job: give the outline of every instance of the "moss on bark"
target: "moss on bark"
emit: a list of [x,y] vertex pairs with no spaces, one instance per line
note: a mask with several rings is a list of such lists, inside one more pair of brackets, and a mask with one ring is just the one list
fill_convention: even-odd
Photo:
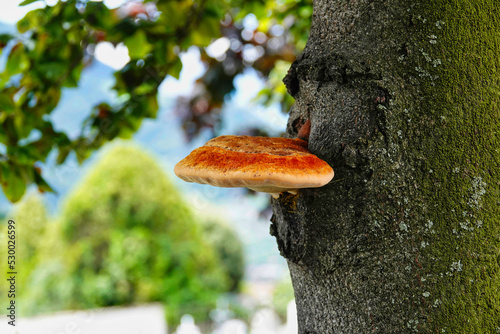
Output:
[[426,154],[419,171],[421,189],[420,193],[427,205],[428,221],[433,222],[434,235],[422,239],[421,255],[425,260],[424,266],[417,271],[421,277],[427,277],[426,286],[435,311],[429,310],[429,329],[452,333],[491,333],[500,332],[500,224],[499,197],[500,181],[500,134],[500,2],[463,0],[459,1],[434,1],[416,8],[419,32],[415,50],[420,52],[420,74],[431,76],[419,80],[419,97],[424,99],[410,115],[422,123],[423,131],[421,135],[422,147],[412,155]]

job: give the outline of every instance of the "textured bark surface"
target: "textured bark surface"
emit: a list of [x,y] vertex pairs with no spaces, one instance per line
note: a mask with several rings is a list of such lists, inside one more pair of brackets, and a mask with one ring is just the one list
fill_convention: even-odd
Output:
[[335,179],[323,188],[302,190],[297,196],[287,195],[273,201],[274,211],[271,228],[282,254],[288,261],[296,296],[300,333],[500,333],[500,37],[500,3],[496,0],[449,0],[425,1],[423,5],[407,0],[315,0],[313,21],[307,47],[291,68],[284,82],[297,101],[291,113],[287,130],[289,137],[295,137],[301,124],[311,121],[309,149],[330,164],[335,169]]

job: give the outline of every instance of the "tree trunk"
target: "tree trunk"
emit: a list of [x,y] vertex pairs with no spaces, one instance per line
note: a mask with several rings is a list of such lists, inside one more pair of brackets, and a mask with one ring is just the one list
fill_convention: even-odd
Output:
[[331,164],[336,175],[330,184],[322,188],[301,190],[298,195],[287,195],[273,201],[274,211],[271,228],[282,254],[288,261],[295,292],[299,322],[299,333],[500,333],[500,113],[500,3],[496,0],[439,0],[416,2],[408,0],[315,0],[313,20],[308,44],[291,68],[284,82],[297,101],[291,112],[287,132],[290,137],[296,136],[299,127],[308,119],[312,122],[308,149]]

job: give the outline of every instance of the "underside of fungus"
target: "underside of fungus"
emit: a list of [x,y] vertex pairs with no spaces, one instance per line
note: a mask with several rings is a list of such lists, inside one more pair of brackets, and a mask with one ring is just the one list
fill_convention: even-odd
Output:
[[221,187],[245,187],[256,191],[269,193],[276,198],[283,192],[297,193],[298,189],[320,187],[330,182],[334,174],[333,170],[327,163],[308,151],[306,141],[299,139],[276,138],[243,136],[220,136],[209,141],[203,146],[196,149],[176,165],[174,171],[177,176],[185,181],[211,185]]

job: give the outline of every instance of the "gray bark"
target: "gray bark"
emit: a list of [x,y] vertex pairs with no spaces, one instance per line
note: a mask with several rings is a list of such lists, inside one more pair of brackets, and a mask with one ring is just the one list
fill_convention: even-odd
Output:
[[[315,0],[312,27],[306,48],[294,63],[284,81],[297,102],[290,113],[287,134],[295,138],[299,128],[308,118],[311,122],[309,149],[332,166],[336,172],[333,181],[323,188],[301,190],[298,195],[284,195],[273,201],[274,212],[271,228],[282,254],[288,261],[295,292],[299,321],[299,333],[491,333],[500,332],[500,300],[499,173],[498,105],[499,71],[498,5],[493,1],[440,1],[422,5],[402,0]],[[476,27],[474,22],[484,22],[484,26]],[[489,122],[477,121],[485,117]]]

